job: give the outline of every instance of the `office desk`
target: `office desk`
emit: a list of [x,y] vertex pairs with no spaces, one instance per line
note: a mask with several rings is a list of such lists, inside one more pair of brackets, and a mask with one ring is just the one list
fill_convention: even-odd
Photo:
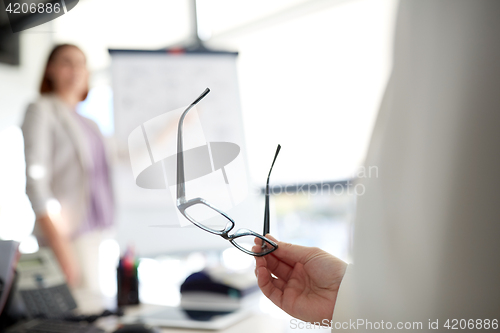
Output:
[[[301,331],[296,329],[290,329],[290,316],[280,310],[275,308],[267,309],[267,305],[265,310],[256,309],[254,314],[240,322],[221,331],[212,331],[212,332],[231,333],[244,333],[267,332],[277,333],[294,332]],[[116,300],[103,297],[103,296],[83,290],[74,290],[73,293],[78,305],[79,312],[87,314],[95,314],[107,308],[112,308],[113,304]],[[115,317],[106,317],[98,320],[96,324],[101,328],[109,332],[113,332],[120,323],[120,319]],[[131,315],[145,311],[153,311],[156,309],[161,309],[162,306],[145,304],[134,306],[130,306],[125,309],[125,314]],[[162,328],[160,332],[177,333],[191,333],[210,332],[205,330],[197,330],[181,328]],[[271,303],[269,306],[274,307]],[[267,313],[272,312],[273,314]]]

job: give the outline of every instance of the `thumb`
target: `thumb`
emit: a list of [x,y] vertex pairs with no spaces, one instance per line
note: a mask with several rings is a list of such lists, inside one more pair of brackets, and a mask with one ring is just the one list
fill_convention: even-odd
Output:
[[301,246],[279,241],[276,238],[269,234],[267,234],[264,236],[278,244],[278,248],[270,254],[291,266],[293,266],[298,262],[305,264],[312,256],[318,252],[317,248]]

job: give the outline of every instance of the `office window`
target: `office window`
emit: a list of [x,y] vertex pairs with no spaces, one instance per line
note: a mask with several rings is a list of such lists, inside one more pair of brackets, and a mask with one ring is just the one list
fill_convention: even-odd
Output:
[[99,127],[104,136],[112,136],[114,131],[113,108],[112,91],[110,86],[103,85],[92,88],[89,92],[86,100],[78,104],[77,108],[77,112],[86,117],[93,120]]
[[265,178],[267,164],[262,156],[271,156],[277,142],[281,143],[283,148],[273,176],[273,183],[290,183],[319,182],[351,178],[363,161],[378,108],[390,70],[392,33],[396,2],[362,0],[345,2],[316,10],[312,0],[310,12],[303,3],[301,11],[292,18],[287,18],[294,14],[286,11],[247,28],[213,36],[213,41],[226,45],[231,45],[240,52],[239,69],[240,84],[251,173],[256,181],[262,183]]
[[21,251],[26,252],[33,252],[37,250],[38,246],[36,240],[30,235],[34,225],[35,217],[28,199],[25,193],[25,184],[26,180],[25,173],[24,144],[22,132],[20,128],[16,126],[11,126],[0,130],[0,153],[1,159],[6,163],[0,163],[0,205],[0,239],[11,240],[15,240],[21,242]]

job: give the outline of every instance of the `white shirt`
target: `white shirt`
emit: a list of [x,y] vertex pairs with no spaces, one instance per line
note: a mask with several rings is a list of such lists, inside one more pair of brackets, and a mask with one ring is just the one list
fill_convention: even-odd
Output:
[[[447,319],[500,320],[500,4],[498,0],[410,0],[401,2],[397,20],[394,51],[394,69],[379,113],[365,165],[378,167],[378,178],[362,179],[366,192],[359,199],[353,239],[353,265],[349,266],[339,292],[333,318],[334,324],[359,319],[373,323],[391,322],[393,330],[398,322],[423,323],[419,332],[432,331],[428,323],[438,321],[438,329],[444,331]],[[358,326],[356,331],[370,330],[370,326]]]

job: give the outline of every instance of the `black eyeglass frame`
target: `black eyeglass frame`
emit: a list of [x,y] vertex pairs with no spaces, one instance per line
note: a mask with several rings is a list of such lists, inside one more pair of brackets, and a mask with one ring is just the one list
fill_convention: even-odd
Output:
[[[227,240],[234,246],[245,253],[255,256],[264,256],[274,251],[279,247],[276,243],[262,235],[248,229],[242,228],[230,235],[229,232],[234,228],[235,224],[234,220],[225,213],[208,202],[204,199],[199,197],[188,200],[186,200],[185,186],[184,163],[182,135],[182,126],[185,117],[190,110],[210,92],[210,88],[206,88],[204,92],[192,103],[186,109],[182,114],[179,120],[178,128],[177,145],[177,197],[176,204],[180,213],[196,226],[210,233],[218,235]],[[198,222],[186,212],[186,209],[197,204],[202,204],[220,214],[228,220],[223,230],[218,230],[210,228]],[[240,246],[235,240],[244,236],[253,236],[263,240],[261,248],[264,252],[256,252],[250,251]],[[265,224],[264,228],[266,231],[266,222],[269,231],[269,213],[265,212]],[[266,208],[268,211],[268,199],[266,199]],[[265,246],[269,243],[272,247]],[[267,191],[266,195],[269,195]]]

